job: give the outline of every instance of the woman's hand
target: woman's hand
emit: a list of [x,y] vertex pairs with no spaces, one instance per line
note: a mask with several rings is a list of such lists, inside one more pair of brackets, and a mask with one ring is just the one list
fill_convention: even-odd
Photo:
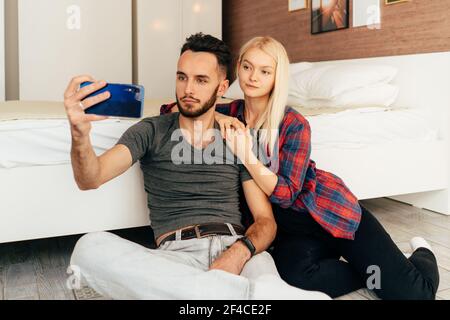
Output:
[[228,116],[226,116],[216,111],[215,115],[215,119],[218,123],[220,127],[222,137],[226,140],[226,132],[231,129],[238,130],[238,129],[245,130],[246,128],[244,124],[236,118]]
[[253,137],[250,131],[249,127],[243,129],[238,129],[236,130],[232,128],[226,130],[226,138],[227,145],[234,155],[239,158],[241,162],[245,165],[249,164],[253,161],[255,157],[253,151]]

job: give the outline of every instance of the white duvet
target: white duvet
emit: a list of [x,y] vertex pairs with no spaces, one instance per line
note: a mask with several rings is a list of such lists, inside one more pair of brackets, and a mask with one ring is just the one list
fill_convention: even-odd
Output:
[[[56,119],[54,120],[21,120],[0,122],[0,168],[10,168],[28,166],[37,166],[66,164],[70,162],[71,135],[68,121]],[[101,154],[110,148],[114,146],[123,133],[136,122],[134,121],[109,119],[101,122],[96,122],[92,124],[91,141],[97,155]]]
[[[367,108],[365,109],[353,109],[337,113],[306,117],[311,125],[313,149],[336,148],[363,148],[374,144],[413,141],[432,141],[438,139],[438,131],[432,128],[422,112],[407,109],[394,111],[388,111],[378,108]],[[53,165],[58,165],[70,163],[70,155],[71,139],[69,126],[67,120],[59,119],[51,120],[28,120],[0,121],[0,168],[8,168]],[[105,121],[93,123],[91,139],[95,151],[98,155],[113,147],[125,131],[137,121],[110,119]]]
[[307,118],[310,124],[312,133],[312,148],[318,149],[331,148],[363,148],[370,145],[386,143],[419,142],[438,140],[439,131],[433,128],[428,116],[427,112],[415,109],[393,109],[365,108],[363,109],[354,109],[341,112],[334,114],[326,114]]

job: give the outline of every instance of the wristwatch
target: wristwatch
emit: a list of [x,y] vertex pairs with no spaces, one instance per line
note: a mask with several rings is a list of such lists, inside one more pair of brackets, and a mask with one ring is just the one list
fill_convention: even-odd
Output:
[[243,237],[238,240],[242,242],[245,244],[245,245],[249,250],[251,254],[251,256],[254,256],[256,252],[256,249],[251,240],[246,236]]

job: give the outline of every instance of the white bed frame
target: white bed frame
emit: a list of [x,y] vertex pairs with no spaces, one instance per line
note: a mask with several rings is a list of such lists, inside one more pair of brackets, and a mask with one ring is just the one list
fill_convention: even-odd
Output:
[[124,174],[96,190],[83,192],[78,189],[73,177],[71,165],[32,167],[22,167],[11,169],[0,169],[0,192],[1,196],[0,207],[0,243],[85,233],[97,231],[121,229],[149,225],[149,217],[146,196],[144,191],[143,178],[138,163]]
[[449,134],[450,114],[450,52],[336,61],[322,62],[320,64],[335,63],[344,64],[348,63],[392,65],[400,70],[395,82],[401,87],[400,95],[394,106],[432,110],[430,122],[440,130],[439,141],[424,143],[395,143],[358,149],[330,149],[313,150],[311,158],[316,161],[318,168],[332,172],[340,176],[358,198],[362,200],[371,198],[388,197],[443,214],[450,215],[450,160],[450,138]]
[[[359,199],[390,197],[445,214],[450,214],[449,169],[449,155],[450,147],[448,131],[450,108],[450,94],[447,87],[450,83],[450,52],[442,53],[342,61],[336,63],[378,63],[395,65],[401,70],[397,80],[402,89],[397,105],[415,108],[432,108],[434,112],[433,122],[441,129],[439,141],[428,143],[391,144],[360,149],[329,149],[313,150],[312,159],[316,161],[318,168],[332,172],[341,177]],[[79,191],[73,179],[72,169],[69,165],[7,169],[0,169],[0,243],[85,233],[96,231],[121,229],[149,225],[149,219],[146,196],[144,190],[142,174],[137,164],[123,175],[96,190],[85,192]]]

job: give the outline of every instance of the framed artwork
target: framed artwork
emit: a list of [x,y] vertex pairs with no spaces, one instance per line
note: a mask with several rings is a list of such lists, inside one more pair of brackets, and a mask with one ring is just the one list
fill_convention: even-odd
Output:
[[387,5],[399,3],[404,2],[408,2],[411,0],[385,0],[385,4]]
[[352,26],[355,27],[367,26],[370,29],[374,28],[378,26],[379,27],[381,23],[380,0],[353,0],[352,13],[353,17],[353,21]]
[[312,0],[311,21],[311,33],[316,34],[344,29],[349,28],[349,0]]
[[289,12],[301,10],[306,9],[308,8],[308,4],[309,0],[288,0],[289,4]]

